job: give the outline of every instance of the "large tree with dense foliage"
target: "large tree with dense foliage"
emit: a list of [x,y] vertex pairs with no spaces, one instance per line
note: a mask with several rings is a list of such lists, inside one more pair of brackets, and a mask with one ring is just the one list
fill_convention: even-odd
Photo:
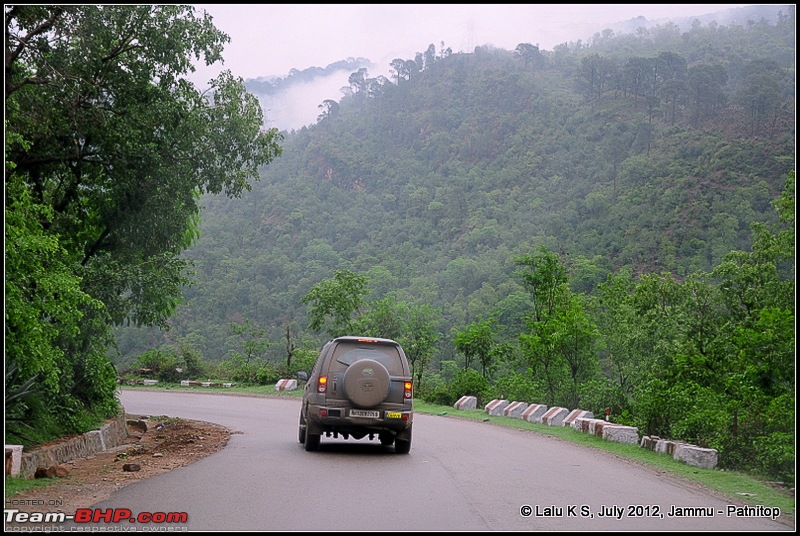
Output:
[[48,401],[45,413],[52,415],[109,414],[116,410],[113,370],[106,357],[110,326],[127,322],[142,325],[164,325],[178,303],[187,278],[181,254],[197,236],[200,195],[210,192],[238,196],[258,174],[258,169],[281,153],[279,132],[265,129],[259,101],[245,91],[243,83],[224,71],[203,93],[186,79],[194,60],[217,62],[229,37],[215,28],[209,15],[198,16],[190,5],[6,5],[5,9],[6,217],[6,361],[15,364],[19,383],[41,374],[40,396]]
[[335,270],[333,277],[319,282],[300,300],[308,305],[311,321],[309,326],[311,330],[328,333],[332,337],[336,337],[353,334],[358,325],[357,320],[361,313],[364,305],[364,297],[367,293],[366,286],[368,282],[368,278],[351,270]]

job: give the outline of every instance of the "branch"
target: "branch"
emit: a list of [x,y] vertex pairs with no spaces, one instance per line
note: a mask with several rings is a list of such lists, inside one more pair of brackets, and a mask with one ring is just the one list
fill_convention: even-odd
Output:
[[6,20],[6,48],[5,71],[6,80],[5,93],[5,100],[11,94],[28,83],[34,83],[41,84],[47,82],[37,78],[25,78],[21,84],[14,86],[11,82],[11,68],[13,64],[28,46],[31,39],[50,30],[57,20],[64,13],[64,8],[59,6],[54,6],[54,11],[50,17],[32,30],[25,37],[19,37],[19,42],[17,46],[13,51],[9,49],[11,38],[9,31],[9,20],[16,11],[16,8],[12,10]]

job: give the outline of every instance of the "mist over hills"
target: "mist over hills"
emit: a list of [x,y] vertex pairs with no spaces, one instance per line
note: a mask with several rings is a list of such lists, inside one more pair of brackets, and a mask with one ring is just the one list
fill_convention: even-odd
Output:
[[[348,58],[323,67],[300,67],[293,69],[285,76],[267,72],[263,77],[245,80],[245,87],[261,101],[265,117],[265,126],[289,131],[315,124],[320,114],[320,104],[326,100],[338,101],[343,97],[342,88],[348,87],[348,77],[364,66],[372,76],[380,75],[390,77],[389,59],[383,64],[379,64],[368,58]],[[756,5],[714,12],[701,16],[651,20],[642,16],[586,31],[584,36],[576,34],[574,40],[589,43],[609,33],[616,36],[636,33],[641,28],[647,29],[670,23],[674,24],[682,31],[688,31],[694,23],[706,26],[710,24],[726,25],[731,24],[747,25],[751,21],[764,20],[774,25],[779,13],[790,7],[785,5]],[[437,42],[433,35],[430,43]]]
[[375,67],[367,58],[349,58],[329,65],[323,68],[312,67],[301,70],[292,69],[286,77],[271,76],[246,80],[245,85],[248,91],[258,98],[264,112],[266,128],[276,127],[280,130],[293,130],[315,123],[320,113],[319,104],[328,99],[341,99],[341,87],[346,86],[349,75],[362,67],[369,68]]

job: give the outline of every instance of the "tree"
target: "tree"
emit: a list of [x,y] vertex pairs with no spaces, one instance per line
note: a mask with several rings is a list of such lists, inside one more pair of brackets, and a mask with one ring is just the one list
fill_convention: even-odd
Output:
[[648,82],[653,77],[655,61],[650,58],[634,57],[629,59],[623,69],[624,82],[624,86],[626,93],[630,92],[633,95],[635,107],[639,97],[648,93]]
[[635,386],[643,384],[651,370],[651,363],[638,350],[636,343],[642,339],[637,333],[638,326],[637,317],[632,304],[632,295],[636,285],[629,267],[615,274],[610,274],[605,282],[598,285],[598,291],[592,301],[592,309],[600,334],[601,354],[601,365],[607,377],[611,379],[630,403],[633,399]]
[[692,122],[695,127],[703,121],[709,118],[726,103],[727,98],[723,89],[728,80],[728,76],[723,66],[718,65],[696,65],[688,69],[687,83],[692,111]]
[[337,116],[340,108],[339,104],[335,101],[330,99],[325,99],[318,107],[321,111],[321,112],[317,119],[318,122]]
[[363,67],[358,69],[358,71],[351,73],[348,79],[349,87],[351,88],[354,95],[365,97],[367,88],[367,77],[368,69]]
[[586,312],[587,305],[582,295],[570,293],[566,269],[557,255],[541,246],[538,253],[517,257],[516,263],[523,267],[518,273],[531,293],[533,304],[533,309],[527,320],[526,331],[520,334],[520,348],[533,376],[542,379],[547,393],[547,403],[577,407],[580,401],[581,383],[594,379],[597,372],[595,349],[597,330],[595,323]]
[[744,68],[744,80],[737,89],[735,97],[739,105],[747,110],[747,129],[751,135],[759,135],[766,125],[771,126],[776,122],[786,103],[789,92],[786,86],[784,73],[778,64],[773,61],[750,61]]
[[404,333],[397,337],[406,354],[412,369],[412,374],[416,388],[420,389],[422,385],[423,374],[435,351],[435,345],[439,338],[439,334],[436,328],[436,317],[440,316],[439,312],[427,305],[409,308]]
[[541,64],[543,60],[539,47],[528,43],[521,43],[516,46],[515,53],[524,60],[525,68],[526,70],[531,64],[535,67],[538,68]]
[[423,54],[424,62],[424,66],[423,70],[429,70],[433,65],[436,60],[435,46],[433,44],[429,44],[429,46]]
[[[6,5],[6,211],[13,228],[6,231],[32,237],[39,233],[59,255],[59,263],[32,273],[30,262],[6,246],[6,256],[21,297],[14,305],[38,310],[39,323],[54,326],[59,335],[28,356],[60,353],[74,364],[73,384],[51,392],[109,409],[115,392],[101,385],[113,378],[105,354],[111,340],[109,327],[127,322],[142,326],[165,324],[179,302],[188,264],[180,255],[196,238],[200,212],[199,197],[205,193],[223,193],[234,198],[250,187],[250,181],[258,178],[259,168],[281,154],[278,130],[263,130],[262,112],[257,99],[245,91],[243,82],[224,72],[202,93],[185,76],[194,69],[191,58],[217,62],[229,37],[214,27],[209,16],[198,17],[191,6],[163,5]],[[87,298],[71,302],[71,319],[66,323],[50,314],[32,295],[56,272],[70,276],[70,289],[76,281]],[[24,210],[39,212],[32,228],[17,224]],[[19,336],[6,344],[20,344],[30,326],[13,325]]]
[[471,361],[476,357],[480,363],[483,377],[487,379],[492,367],[492,363],[494,340],[495,335],[493,329],[494,319],[487,319],[469,324],[462,330],[457,332],[453,340],[454,347],[465,356],[465,369],[470,367]]
[[732,251],[712,273],[719,281],[719,293],[728,313],[721,335],[728,364],[721,369],[720,387],[726,395],[727,427],[721,441],[724,449],[720,461],[731,467],[756,467],[768,476],[794,482],[794,438],[796,374],[795,274],[795,218],[794,205],[795,177],[792,171],[787,179],[783,193],[774,203],[781,221],[773,229],[761,224],[753,225],[754,238],[751,252]]
[[357,326],[356,321],[364,304],[368,279],[364,276],[348,270],[335,270],[333,278],[319,282],[307,293],[301,299],[301,303],[309,305],[309,315],[311,319],[308,329],[325,332],[334,337],[351,334]]
[[232,322],[229,327],[233,333],[241,338],[241,346],[242,352],[234,352],[243,358],[245,364],[249,364],[254,360],[266,356],[266,352],[270,345],[269,341],[266,337],[266,329],[257,327],[249,318],[245,318],[242,322]]
[[578,73],[578,81],[590,102],[601,99],[608,85],[615,73],[616,67],[612,60],[595,53],[582,59],[580,69]]
[[363,335],[393,339],[397,340],[405,331],[406,318],[408,314],[408,306],[406,303],[397,301],[394,296],[388,296],[380,300],[372,302],[367,305],[366,310],[358,317],[358,332]]
[[402,301],[398,301],[394,296],[388,296],[380,300],[371,302],[365,306],[365,310],[358,318],[357,325],[359,334],[393,339],[400,343],[404,350],[412,369],[412,375],[418,390],[421,386],[424,370],[434,353],[439,334],[436,330],[436,316],[439,314],[428,305],[414,306]]
[[397,58],[392,61],[390,65],[394,74],[394,78],[399,86],[401,80],[406,81],[410,79],[411,72],[410,67],[408,61],[400,58]]
[[532,318],[536,321],[541,321],[554,312],[561,297],[567,290],[568,277],[565,268],[556,254],[548,251],[546,247],[541,246],[538,253],[531,253],[517,257],[514,262],[522,268],[517,272],[524,285],[530,292],[533,299],[533,307]]
[[551,331],[554,351],[560,355],[566,365],[572,385],[564,399],[567,406],[571,408],[580,408],[580,384],[594,378],[597,371],[596,349],[597,327],[586,312],[584,295],[571,293],[554,317],[547,322],[548,329]]

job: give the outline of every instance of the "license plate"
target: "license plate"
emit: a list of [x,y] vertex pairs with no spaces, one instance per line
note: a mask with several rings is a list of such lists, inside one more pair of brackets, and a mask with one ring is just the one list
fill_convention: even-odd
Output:
[[371,410],[366,410],[350,409],[350,417],[371,418],[379,418],[380,416],[379,411]]
[[386,418],[393,419],[400,419],[402,418],[402,414],[401,412],[393,411],[387,411],[386,414]]

